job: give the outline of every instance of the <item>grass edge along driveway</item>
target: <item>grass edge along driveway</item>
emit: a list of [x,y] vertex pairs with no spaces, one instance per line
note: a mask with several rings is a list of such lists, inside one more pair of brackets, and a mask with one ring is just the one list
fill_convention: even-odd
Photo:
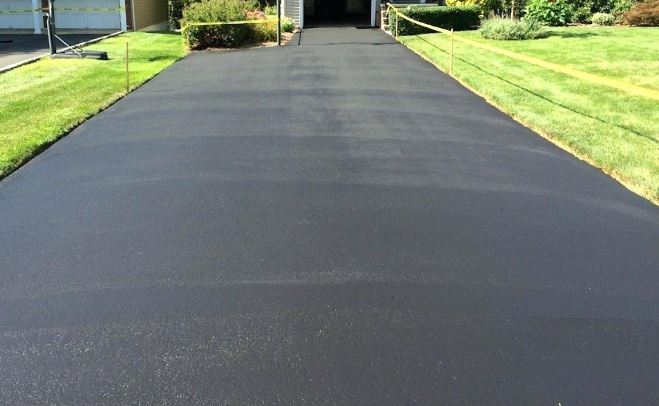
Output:
[[125,61],[126,43],[129,47],[130,90],[135,89],[184,56],[180,35],[175,33],[154,33],[132,32],[109,38],[86,48],[108,51],[110,61],[102,61],[87,59],[56,59],[44,58],[34,63],[0,74],[0,179],[6,176],[80,124],[112,104],[125,95],[126,88]]
[[[627,94],[616,90],[586,82],[455,42],[455,54],[453,76],[464,85],[513,118],[579,158],[602,170],[636,193],[659,205],[659,126],[659,104],[653,100]],[[477,32],[461,32],[457,34],[493,45],[596,74],[610,77],[653,89],[659,89],[659,63],[659,29],[633,28],[572,27],[552,29],[549,38],[529,41],[492,41],[481,39]],[[440,34],[424,34],[398,38],[404,45],[445,72],[448,72],[450,43],[448,36]]]

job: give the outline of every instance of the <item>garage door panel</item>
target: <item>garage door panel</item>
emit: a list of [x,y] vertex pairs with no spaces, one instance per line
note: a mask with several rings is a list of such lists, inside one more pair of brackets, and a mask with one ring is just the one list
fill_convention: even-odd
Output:
[[34,28],[34,25],[31,0],[0,0],[0,28],[9,29],[30,29]]
[[[56,24],[58,28],[67,29],[120,29],[120,21],[119,0],[56,0]],[[82,8],[87,9],[84,11],[78,11]],[[76,11],[66,10],[71,8]],[[103,9],[99,12],[97,9]]]

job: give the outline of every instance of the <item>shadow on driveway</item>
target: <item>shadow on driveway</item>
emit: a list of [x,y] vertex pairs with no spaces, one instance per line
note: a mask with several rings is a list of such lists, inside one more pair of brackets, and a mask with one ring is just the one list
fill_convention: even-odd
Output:
[[[4,67],[18,63],[22,61],[42,55],[49,52],[48,39],[47,35],[39,34],[0,34],[0,69]],[[91,40],[102,35],[100,34],[71,34],[60,36],[67,43],[72,45]],[[58,48],[63,48],[64,44],[58,44]]]

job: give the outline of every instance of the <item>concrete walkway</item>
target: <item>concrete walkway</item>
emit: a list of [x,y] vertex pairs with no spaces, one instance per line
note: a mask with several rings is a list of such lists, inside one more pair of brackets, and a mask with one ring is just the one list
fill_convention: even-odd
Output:
[[0,391],[4,403],[109,404],[376,404],[513,405],[654,404],[659,395],[659,210],[593,168],[553,146],[493,108],[377,30],[339,29],[305,30],[300,46],[193,54],[81,127],[0,183]]

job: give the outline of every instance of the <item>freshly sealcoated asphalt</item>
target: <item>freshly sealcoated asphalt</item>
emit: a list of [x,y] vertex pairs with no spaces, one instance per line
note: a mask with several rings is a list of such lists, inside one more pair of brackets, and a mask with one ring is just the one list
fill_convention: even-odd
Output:
[[308,404],[579,405],[656,405],[659,393],[659,210],[598,171],[555,147],[490,106],[377,30],[338,29],[305,30],[300,46],[193,54],[64,138],[0,184],[0,396],[5,404]]

